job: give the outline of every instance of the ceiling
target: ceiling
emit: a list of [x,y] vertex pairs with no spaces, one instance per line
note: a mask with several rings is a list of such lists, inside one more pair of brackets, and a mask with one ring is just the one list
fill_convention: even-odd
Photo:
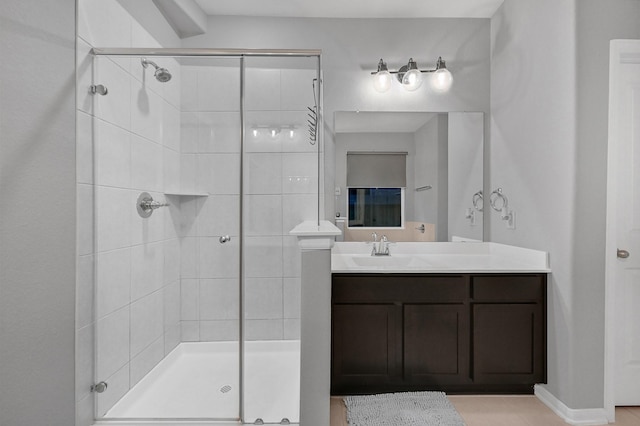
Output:
[[490,18],[505,0],[398,0],[394,1],[384,0],[239,0],[195,0],[206,14],[211,15],[261,16],[278,17],[348,18]]

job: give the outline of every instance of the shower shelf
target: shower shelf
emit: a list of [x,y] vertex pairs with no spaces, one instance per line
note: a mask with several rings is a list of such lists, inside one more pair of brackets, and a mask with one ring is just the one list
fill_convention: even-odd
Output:
[[172,191],[170,192],[165,192],[163,193],[167,196],[183,196],[202,197],[207,197],[210,195],[207,193],[192,191]]

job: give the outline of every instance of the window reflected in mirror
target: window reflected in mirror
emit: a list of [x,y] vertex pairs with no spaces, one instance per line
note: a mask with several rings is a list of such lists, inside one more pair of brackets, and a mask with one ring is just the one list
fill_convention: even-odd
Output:
[[402,227],[404,221],[403,202],[404,188],[348,188],[348,227],[370,227],[387,228]]

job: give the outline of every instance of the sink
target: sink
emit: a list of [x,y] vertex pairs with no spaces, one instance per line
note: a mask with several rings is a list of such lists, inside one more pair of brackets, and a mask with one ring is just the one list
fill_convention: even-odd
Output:
[[336,242],[331,255],[332,272],[341,273],[427,273],[432,272],[445,273],[472,272],[476,273],[513,271],[514,272],[549,272],[548,253],[499,244],[489,243],[399,242],[391,246],[391,256],[371,256],[372,243],[358,242]]
[[427,263],[413,256],[354,256],[352,259],[356,265],[366,267],[383,267],[398,268],[416,266],[427,265]]

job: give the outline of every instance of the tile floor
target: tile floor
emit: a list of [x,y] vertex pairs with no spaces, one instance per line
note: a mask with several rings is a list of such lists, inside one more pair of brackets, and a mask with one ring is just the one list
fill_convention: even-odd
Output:
[[[467,426],[564,426],[568,425],[534,396],[449,396],[452,402],[464,419]],[[616,422],[612,425],[619,426],[640,426],[640,407],[621,407],[616,409]],[[331,397],[331,426],[347,426],[346,411],[341,398],[337,397]]]

